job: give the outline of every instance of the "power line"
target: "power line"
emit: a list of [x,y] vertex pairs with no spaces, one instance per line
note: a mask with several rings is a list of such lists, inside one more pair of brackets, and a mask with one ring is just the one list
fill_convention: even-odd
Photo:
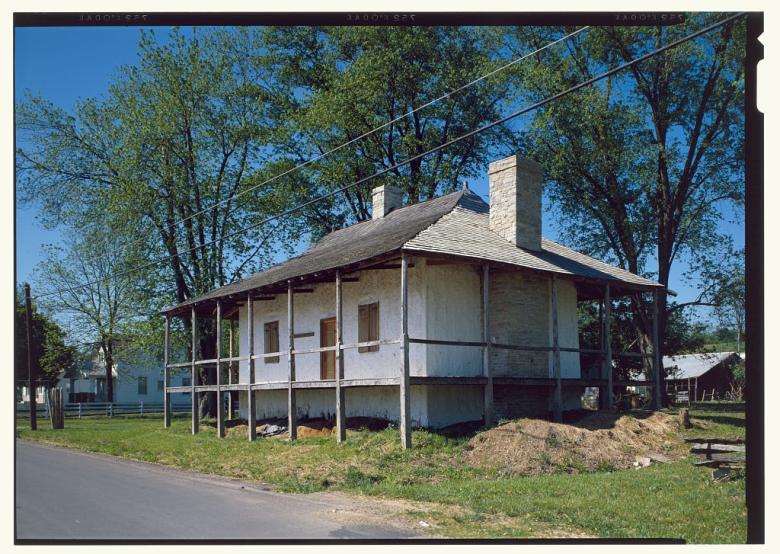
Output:
[[[327,199],[405,165],[504,123],[519,116],[544,106],[578,90],[591,85],[619,72],[712,31],[744,15],[746,12],[740,12],[708,26],[623,64],[608,70],[595,77],[579,83],[563,91],[505,116],[419,154],[337,189],[274,215],[222,237],[197,246],[177,254],[177,256],[208,246],[219,240],[225,240],[244,232],[259,227],[277,219],[287,216],[318,202]],[[168,256],[157,261],[137,267],[115,275],[120,276],[151,267],[169,260],[175,256]],[[39,298],[63,292],[77,290],[103,281],[98,281],[47,293],[35,297]]]
[[[172,230],[187,221],[205,213],[223,204],[234,201],[238,198],[267,185],[287,175],[314,163],[334,153],[422,110],[502,71],[561,42],[566,40],[590,28],[590,26],[585,26],[520,57],[513,60],[457,88],[443,94],[379,126],[297,165],[292,168],[275,175],[263,181],[198,211],[165,227],[166,231]],[[142,239],[131,242],[129,246],[139,243]]]

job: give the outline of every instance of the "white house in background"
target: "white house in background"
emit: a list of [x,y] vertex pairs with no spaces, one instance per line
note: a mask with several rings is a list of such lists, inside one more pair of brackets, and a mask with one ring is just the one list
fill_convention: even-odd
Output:
[[[403,207],[400,191],[386,185],[373,190],[373,219],[330,233],[303,254],[281,264],[163,311],[167,317],[240,322],[239,380],[205,384],[200,390],[240,390],[240,414],[249,420],[251,440],[255,418],[289,417],[292,439],[297,418],[335,417],[341,440],[345,417],[368,416],[400,421],[403,438],[411,425],[436,428],[471,420],[554,415],[580,407],[580,397],[586,385],[605,387],[612,381],[602,369],[613,364],[581,365],[593,352],[579,349],[577,302],[664,290],[660,284],[604,263],[541,237],[542,170],[538,164],[517,155],[489,164],[490,206],[467,188],[428,201]],[[217,359],[196,361],[198,366],[227,366],[224,346]],[[190,367],[191,362],[171,360],[170,368]],[[173,382],[168,392],[184,391]],[[193,432],[199,423],[193,416]]]
[[[113,402],[117,404],[136,404],[142,402],[150,404],[162,404],[164,392],[162,361],[145,353],[133,352],[125,359],[116,361],[112,370],[113,380]],[[70,375],[61,375],[58,386],[62,388],[67,402],[75,403],[108,402],[106,377],[105,360],[102,350],[98,350],[91,359],[83,361]],[[180,404],[189,402],[189,395],[177,395],[173,402]],[[187,374],[184,384],[188,382],[189,376]]]

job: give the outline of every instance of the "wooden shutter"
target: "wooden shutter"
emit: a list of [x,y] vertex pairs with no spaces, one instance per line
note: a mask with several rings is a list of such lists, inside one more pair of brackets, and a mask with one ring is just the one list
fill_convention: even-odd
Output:
[[[359,342],[366,342],[379,340],[379,324],[378,303],[371,304],[359,306]],[[360,347],[358,352],[373,352],[379,350],[379,345],[374,346]]]
[[[270,353],[279,352],[279,328],[278,321],[264,323],[264,353]],[[273,357],[267,357],[263,359],[265,363],[279,363],[279,356],[275,356]]]

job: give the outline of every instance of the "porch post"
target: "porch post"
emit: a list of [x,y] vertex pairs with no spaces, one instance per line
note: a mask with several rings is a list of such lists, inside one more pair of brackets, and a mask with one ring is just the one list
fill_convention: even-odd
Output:
[[611,310],[610,285],[608,282],[605,287],[604,300],[604,354],[603,371],[607,380],[606,409],[611,409],[613,406],[613,377],[610,322],[611,324]]
[[288,419],[289,439],[292,441],[297,439],[297,417],[296,392],[292,385],[295,380],[294,330],[294,293],[292,281],[288,279]]
[[408,258],[406,253],[402,253],[401,258],[401,331],[401,353],[402,361],[400,381],[400,430],[402,446],[405,449],[411,448],[411,428],[410,413],[411,409],[410,402],[410,381],[409,350],[408,321]]
[[221,363],[222,353],[222,304],[219,298],[216,302],[216,367],[217,397],[217,434],[219,438],[224,438],[225,434],[225,424],[224,403],[222,391],[222,367]]
[[558,422],[562,421],[562,393],[561,370],[558,317],[558,300],[557,291],[558,283],[557,276],[553,275],[551,281],[551,301],[553,345],[553,367],[555,382],[553,397],[553,417],[554,421]]
[[[231,360],[228,364],[228,369],[227,373],[228,379],[228,385],[232,385],[233,361],[232,362],[233,354],[233,320],[229,318],[228,335],[228,343],[229,357]],[[233,416],[233,392],[232,390],[228,392],[227,416],[230,420]]]
[[196,383],[197,371],[196,367],[197,337],[197,322],[194,304],[191,309],[191,397],[191,433],[196,434],[199,430],[199,424],[198,401],[196,390]]
[[253,309],[252,292],[247,293],[247,342],[249,383],[247,393],[247,410],[248,432],[248,440],[253,442],[256,438],[256,420],[255,397],[255,391],[251,388],[255,381],[254,337],[254,326]]
[[165,318],[164,333],[164,394],[163,398],[164,408],[164,428],[170,428],[171,418],[171,414],[170,395],[168,391],[169,384],[169,366],[170,338],[170,316],[166,314]]
[[654,380],[654,391],[653,401],[654,409],[658,410],[662,407],[661,396],[661,382],[662,384],[661,374],[663,370],[662,365],[662,359],[660,355],[660,349],[659,326],[658,318],[659,312],[658,305],[659,303],[658,292],[654,290],[653,295],[652,336],[653,344],[652,352],[653,354]]
[[338,268],[336,271],[336,338],[335,342],[336,346],[335,356],[336,404],[336,421],[337,441],[342,442],[346,439],[345,414],[345,393],[341,386],[341,381],[344,377],[344,357],[342,349],[343,318],[342,311],[343,296],[341,272]]
[[494,394],[493,379],[490,364],[491,349],[490,346],[490,322],[489,283],[489,264],[485,263],[482,267],[482,340],[485,345],[483,348],[483,375],[487,379],[484,390],[484,421],[486,426],[491,426],[493,422],[494,402]]

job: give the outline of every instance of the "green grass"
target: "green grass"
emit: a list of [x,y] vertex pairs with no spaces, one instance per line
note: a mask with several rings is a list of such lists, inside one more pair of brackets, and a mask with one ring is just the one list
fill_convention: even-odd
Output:
[[[208,473],[272,484],[282,491],[303,493],[330,490],[437,503],[414,516],[434,523],[434,532],[455,537],[516,537],[569,535],[641,538],[679,538],[698,543],[738,543],[746,541],[746,520],[744,480],[713,482],[710,469],[694,467],[688,458],[640,470],[608,471],[572,474],[564,472],[534,476],[507,476],[466,464],[461,455],[468,438],[450,438],[420,429],[413,432],[414,449],[401,450],[397,430],[349,432],[347,443],[337,444],[333,438],[307,438],[291,444],[281,436],[249,443],[244,434],[232,432],[223,440],[217,439],[213,426],[202,424],[199,435],[190,435],[188,418],[174,418],[171,429],[165,431],[158,417],[68,419],[64,430],[52,431],[45,420],[39,420],[39,430],[32,433],[21,419],[17,427],[18,437]],[[695,427],[685,433],[689,436],[744,436],[744,414],[707,405],[704,410],[694,406],[691,413]]]

